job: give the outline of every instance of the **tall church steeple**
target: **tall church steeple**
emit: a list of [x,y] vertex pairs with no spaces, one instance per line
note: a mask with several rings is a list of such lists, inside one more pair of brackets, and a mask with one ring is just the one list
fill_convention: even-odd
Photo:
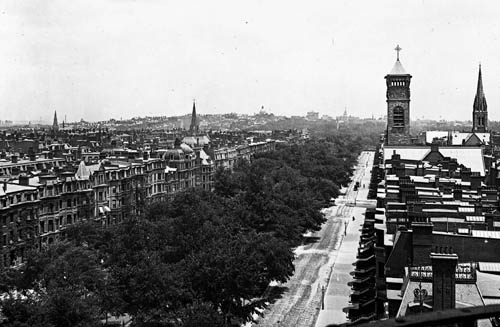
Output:
[[389,145],[410,144],[410,84],[412,76],[405,71],[399,59],[399,53],[402,49],[398,45],[395,49],[397,52],[397,59],[390,73],[385,76],[387,90],[386,94],[387,110],[387,118],[386,143]]
[[189,131],[191,135],[196,134],[198,134],[199,128],[196,113],[195,101],[193,99],[193,105],[191,121],[190,127]]
[[477,89],[474,101],[473,108],[473,127],[472,132],[486,132],[488,127],[488,121],[487,104],[483,88],[482,79],[481,65],[479,65],[478,81],[477,85]]
[[57,113],[55,110],[54,115],[54,116],[52,128],[54,131],[58,131],[59,129],[58,121],[57,117]]

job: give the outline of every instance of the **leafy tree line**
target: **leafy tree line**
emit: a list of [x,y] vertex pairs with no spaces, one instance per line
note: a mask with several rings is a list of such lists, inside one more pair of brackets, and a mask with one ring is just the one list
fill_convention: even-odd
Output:
[[252,162],[239,161],[233,171],[221,170],[216,171],[214,192],[193,189],[179,194],[171,201],[149,205],[141,216],[128,219],[121,224],[104,229],[88,221],[68,229],[66,239],[55,243],[40,251],[30,253],[21,268],[4,271],[0,277],[0,305],[2,326],[97,326],[108,316],[131,317],[133,326],[232,326],[248,320],[270,299],[263,295],[271,281],[285,282],[294,273],[293,248],[299,245],[305,232],[319,230],[325,219],[320,210],[328,204],[330,199],[338,195],[339,185],[348,183],[352,167],[361,148],[352,138],[339,139],[311,140],[304,145],[279,146],[275,152],[258,154]]

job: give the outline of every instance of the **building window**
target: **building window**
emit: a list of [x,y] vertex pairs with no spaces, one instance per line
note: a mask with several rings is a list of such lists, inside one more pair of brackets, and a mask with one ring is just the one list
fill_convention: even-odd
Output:
[[393,126],[398,127],[403,127],[405,124],[404,110],[403,108],[398,106],[399,107],[395,107],[393,113]]

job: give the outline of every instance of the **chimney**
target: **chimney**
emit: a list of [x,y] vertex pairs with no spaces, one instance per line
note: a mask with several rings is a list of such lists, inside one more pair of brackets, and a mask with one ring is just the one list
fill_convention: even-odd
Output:
[[462,200],[462,185],[460,184],[455,184],[454,187],[453,192],[453,196],[454,200]]
[[482,212],[483,211],[482,208],[482,203],[474,203],[474,215],[478,216],[482,216],[483,215]]
[[19,178],[19,185],[28,186],[29,186],[29,177],[26,175],[20,175]]
[[6,159],[6,154],[3,150],[0,154],[0,159]]
[[7,183],[5,180],[3,183],[3,188],[4,194],[7,190]]
[[53,159],[54,157],[53,152],[52,151],[48,153],[48,159]]
[[32,161],[36,161],[36,154],[34,153],[30,153],[29,156],[29,160]]
[[421,221],[414,221],[411,225],[412,229],[413,255],[413,265],[430,265],[429,255],[432,250],[432,242],[433,224],[429,222],[426,218],[422,218]]
[[471,189],[474,190],[478,190],[481,186],[482,177],[481,176],[479,172],[472,172],[471,175]]
[[181,144],[181,140],[178,138],[176,138],[174,142],[174,148],[176,149],[180,149]]
[[18,157],[15,155],[11,155],[11,162],[13,163],[17,163],[18,161]]
[[472,173],[470,170],[471,169],[462,169],[461,172],[461,176],[460,176],[462,180],[466,182],[470,182],[471,181],[471,177]]
[[442,248],[438,250],[436,246],[436,252],[430,253],[430,259],[432,263],[433,280],[432,284],[433,300],[433,311],[440,311],[455,308],[456,297],[455,278],[455,273],[458,260],[458,255],[451,253],[452,249],[445,249],[443,254]]
[[143,151],[143,160],[145,161],[149,160],[149,153],[145,151],[144,153]]

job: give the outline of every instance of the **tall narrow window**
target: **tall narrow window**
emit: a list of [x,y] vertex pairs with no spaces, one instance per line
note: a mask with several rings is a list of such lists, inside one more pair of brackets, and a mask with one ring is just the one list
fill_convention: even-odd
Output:
[[403,127],[405,123],[404,116],[404,110],[403,108],[398,106],[399,107],[395,107],[393,113],[393,126],[398,127]]

